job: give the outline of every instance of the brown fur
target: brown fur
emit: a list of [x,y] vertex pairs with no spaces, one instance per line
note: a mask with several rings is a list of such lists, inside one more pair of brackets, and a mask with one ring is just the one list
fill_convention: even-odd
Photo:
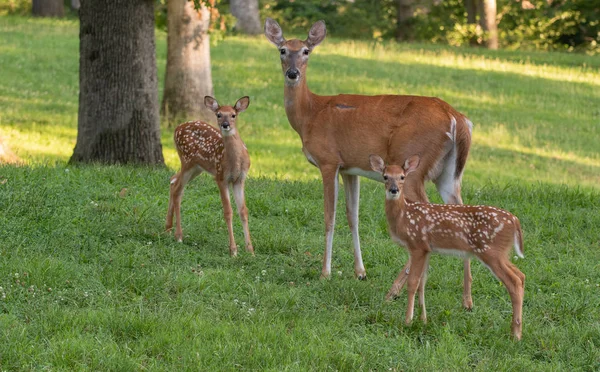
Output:
[[[320,96],[309,91],[306,79],[306,72],[309,56],[325,37],[325,24],[322,20],[313,25],[306,40],[285,40],[280,26],[273,19],[267,19],[265,26],[265,35],[279,50],[285,82],[284,94],[286,114],[291,125],[301,138],[304,152],[311,162],[320,169],[324,188],[326,244],[321,277],[328,277],[330,273],[334,221],[336,210],[336,195],[338,174],[342,174],[347,197],[353,197],[346,214],[353,233],[353,243],[355,251],[355,273],[358,278],[364,278],[366,274],[362,262],[357,228],[359,180],[356,174],[343,174],[351,169],[370,171],[368,156],[373,153],[384,154],[388,162],[399,162],[414,154],[418,154],[422,160],[422,166],[407,185],[407,193],[415,200],[427,201],[424,184],[437,163],[443,161],[445,166],[451,166],[445,161],[455,145],[457,153],[455,183],[451,200],[460,204],[460,181],[470,146],[470,133],[466,117],[438,98],[415,96],[387,95],[370,96],[343,94],[332,96]],[[452,116],[456,121],[457,144],[453,143],[448,134],[451,130]],[[470,307],[470,283],[465,283],[465,306]],[[467,260],[465,266],[465,278],[470,278],[470,269]],[[297,72],[297,80],[289,76]],[[433,174],[433,181],[439,175]]]
[[221,106],[211,97],[206,96],[205,105],[217,115],[217,119],[221,132],[207,123],[199,121],[183,123],[176,128],[174,135],[175,144],[181,163],[181,170],[171,178],[169,207],[166,222],[166,231],[172,228],[174,214],[176,218],[176,229],[175,236],[178,241],[182,241],[183,236],[182,232],[180,207],[185,185],[202,172],[207,172],[213,176],[219,188],[229,235],[230,253],[233,257],[238,254],[233,233],[232,222],[232,211],[229,194],[229,185],[233,187],[234,197],[243,226],[246,248],[249,252],[254,253],[248,226],[248,212],[245,202],[244,191],[245,179],[250,166],[250,158],[246,147],[240,137],[236,125],[237,114],[245,110],[249,103],[248,97],[241,98],[235,106]]

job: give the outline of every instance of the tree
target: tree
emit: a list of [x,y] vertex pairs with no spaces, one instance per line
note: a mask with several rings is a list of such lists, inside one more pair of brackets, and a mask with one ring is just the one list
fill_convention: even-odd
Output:
[[201,5],[196,9],[193,2],[189,2],[185,0],[168,0],[167,7],[168,47],[164,94],[161,108],[163,113],[169,118],[198,118],[208,121],[214,121],[214,114],[203,105],[205,95],[213,96],[213,87],[211,74],[209,29],[210,19],[210,12],[205,5]]
[[236,16],[237,22],[235,28],[239,31],[246,34],[255,35],[262,33],[263,29],[260,21],[258,0],[230,0],[230,7],[232,15]]
[[[465,6],[467,14],[467,24],[471,26],[472,26],[476,25],[477,21],[477,0],[465,0]],[[477,37],[474,35],[469,39],[469,43],[472,47],[478,45]]]
[[496,0],[479,0],[479,12],[480,18],[479,22],[481,27],[487,34],[486,41],[486,45],[488,49],[498,49],[498,30],[496,20]]
[[32,0],[32,13],[34,16],[47,17],[64,17],[64,4],[63,0]]
[[397,20],[396,37],[397,41],[406,41],[412,39],[413,8],[413,0],[397,0]]
[[154,0],[107,0],[103,1],[82,1],[80,11],[80,86],[77,142],[70,162],[133,163],[164,164],[160,139],[159,112],[154,32]]

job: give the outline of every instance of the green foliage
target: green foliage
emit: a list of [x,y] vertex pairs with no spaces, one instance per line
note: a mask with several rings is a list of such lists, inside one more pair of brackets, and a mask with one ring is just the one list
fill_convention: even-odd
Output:
[[[529,49],[575,51],[583,51],[594,55],[600,51],[600,3],[593,0],[558,1],[536,0],[530,1],[534,9],[522,9],[522,1],[506,0],[497,0],[499,39],[501,46],[511,49]],[[477,26],[467,24],[465,5],[463,0],[446,0],[436,5],[432,5],[428,12],[418,12],[414,26],[414,32],[416,40],[426,40],[434,42],[446,42],[452,45],[468,45],[472,38],[480,41],[485,40],[486,36]]]
[[268,16],[274,18],[292,32],[300,32],[305,33],[315,21],[322,19],[327,22],[328,32],[339,37],[377,39],[393,36],[394,26],[396,14],[395,9],[395,0],[359,0],[352,2],[344,0],[329,0],[325,1],[319,0],[292,1],[264,0],[260,2],[262,10],[262,18]]
[[9,14],[18,15],[27,15],[31,14],[32,4],[32,0],[2,0],[0,3],[0,16]]

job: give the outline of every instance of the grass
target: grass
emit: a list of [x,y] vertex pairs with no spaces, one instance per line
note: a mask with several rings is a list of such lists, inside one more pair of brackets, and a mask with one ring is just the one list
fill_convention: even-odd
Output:
[[[600,60],[581,55],[485,51],[424,45],[369,44],[328,38],[312,57],[308,83],[317,93],[401,93],[441,96],[475,122],[474,143],[463,183],[463,197],[468,203],[497,205],[520,216],[525,234],[525,259],[515,262],[526,275],[523,341],[517,344],[509,339],[510,302],[504,288],[478,262],[473,264],[475,310],[466,313],[461,307],[462,263],[457,259],[433,257],[427,287],[429,324],[403,325],[406,297],[388,304],[382,300],[407,255],[390,241],[386,231],[382,185],[365,180],[362,185],[360,230],[368,281],[353,279],[351,239],[342,211],[338,216],[332,280],[318,281],[323,247],[322,198],[318,172],[304,160],[296,133],[290,128],[283,109],[282,80],[276,50],[261,38],[227,38],[212,49],[214,90],[219,101],[232,103],[244,94],[251,97],[251,107],[240,118],[240,130],[254,161],[246,192],[256,256],[227,257],[227,235],[217,189],[209,177],[201,176],[188,186],[183,206],[184,244],[177,244],[171,235],[162,232],[168,199],[168,179],[178,166],[169,128],[163,122],[163,140],[168,168],[65,166],[77,138],[78,26],[75,22],[0,16],[0,131],[26,166],[0,166],[0,370],[168,370],[181,369],[342,370],[600,370],[600,192],[600,157],[596,148],[600,129]],[[159,77],[163,79],[166,51],[164,34],[157,33]],[[241,225],[235,220],[236,239],[242,243]],[[429,188],[433,201],[440,198]]]

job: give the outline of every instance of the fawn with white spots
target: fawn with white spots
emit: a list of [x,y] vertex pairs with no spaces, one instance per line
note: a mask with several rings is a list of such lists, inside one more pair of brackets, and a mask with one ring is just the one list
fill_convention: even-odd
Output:
[[245,203],[244,190],[245,181],[250,165],[249,155],[246,147],[239,135],[236,125],[236,119],[238,114],[246,110],[249,105],[249,97],[241,97],[234,106],[220,106],[214,98],[206,96],[203,103],[216,114],[220,131],[209,124],[201,121],[187,122],[179,125],[174,131],[174,140],[181,163],[181,170],[170,179],[170,197],[165,230],[170,231],[173,224],[173,216],[177,217],[175,236],[180,243],[183,237],[181,225],[181,202],[185,185],[194,178],[204,171],[212,175],[219,187],[225,220],[228,228],[230,251],[231,256],[237,256],[237,248],[233,234],[232,219],[233,214],[230,202],[229,185],[232,185],[234,197],[243,227],[246,250],[253,254],[254,250],[251,241],[248,225],[248,210]]
[[390,234],[393,240],[407,248],[410,256],[410,271],[401,272],[389,292],[387,298],[393,297],[407,280],[408,302],[405,321],[408,325],[413,319],[415,293],[418,289],[422,321],[426,322],[426,313],[424,297],[424,288],[427,276],[428,263],[431,252],[455,255],[462,257],[475,257],[491,270],[494,275],[504,284],[511,298],[513,308],[512,335],[519,340],[522,333],[522,310],[525,276],[508,258],[513,245],[518,256],[523,258],[522,232],[518,218],[507,211],[488,206],[444,205],[410,201],[405,198],[403,187],[406,177],[418,167],[420,160],[418,156],[413,156],[406,160],[404,167],[396,165],[385,165],[384,160],[376,155],[370,155],[370,163],[373,170],[382,174],[386,189],[386,201],[385,208]]

